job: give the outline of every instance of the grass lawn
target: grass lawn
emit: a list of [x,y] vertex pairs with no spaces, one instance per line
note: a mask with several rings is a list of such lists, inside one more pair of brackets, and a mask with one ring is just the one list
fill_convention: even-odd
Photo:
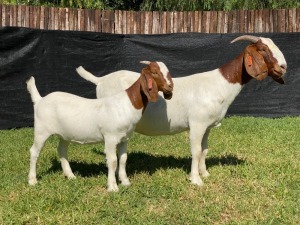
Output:
[[207,160],[207,165],[211,176],[203,180],[206,184],[202,187],[191,185],[188,179],[191,161],[188,132],[171,136],[149,137],[135,133],[130,141],[127,168],[131,186],[125,187],[119,185],[120,191],[116,193],[106,192],[107,172],[102,145],[81,145],[71,144],[69,148],[69,157],[72,169],[77,176],[76,180],[68,180],[63,177],[57,153],[58,137],[52,137],[48,140],[40,156],[37,167],[38,184],[32,187],[27,184],[27,178],[29,167],[29,150],[33,141],[33,128],[28,128],[0,131],[0,224],[135,224],[291,224],[300,224],[300,117],[272,119],[245,117],[231,117],[223,120],[221,127],[212,130],[209,140],[210,149]]

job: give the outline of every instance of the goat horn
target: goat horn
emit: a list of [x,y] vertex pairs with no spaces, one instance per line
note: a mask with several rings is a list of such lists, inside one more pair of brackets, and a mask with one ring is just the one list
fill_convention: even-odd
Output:
[[149,61],[140,61],[140,63],[148,65],[152,62]]
[[231,43],[233,43],[237,41],[244,40],[251,41],[252,43],[256,43],[259,39],[260,41],[260,38],[255,36],[249,35],[242,35],[244,36],[240,36],[231,41]]

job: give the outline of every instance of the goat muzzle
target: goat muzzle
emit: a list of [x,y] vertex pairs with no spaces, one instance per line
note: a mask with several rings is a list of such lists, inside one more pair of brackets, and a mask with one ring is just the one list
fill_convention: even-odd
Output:
[[273,69],[272,67],[271,76],[273,79],[275,81],[281,84],[284,84],[285,83],[283,79],[284,74],[286,73],[286,68],[281,67],[279,66],[275,66]]

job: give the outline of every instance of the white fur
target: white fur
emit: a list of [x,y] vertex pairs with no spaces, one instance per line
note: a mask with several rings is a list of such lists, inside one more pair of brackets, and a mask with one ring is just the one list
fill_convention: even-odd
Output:
[[[36,87],[34,78],[32,76],[27,83],[28,90],[34,103],[34,143],[29,151],[31,155],[30,160],[29,184],[33,185],[37,183],[36,174],[36,165],[37,159],[44,144],[50,135],[55,134],[61,137],[58,151],[63,171],[66,177],[71,178],[75,178],[68,161],[67,156],[67,149],[69,142],[74,142],[82,144],[89,143],[105,142],[105,147],[108,169],[108,191],[117,191],[118,189],[115,174],[117,167],[117,160],[116,151],[117,145],[123,146],[122,142],[127,141],[134,129],[136,124],[142,116],[142,109],[137,110],[132,104],[126,92],[122,91],[115,95],[99,99],[88,99],[62,92],[54,92],[44,97],[41,97]],[[123,185],[128,185],[130,184],[126,174],[125,167],[127,156],[122,148],[119,152],[120,163],[119,174],[120,179]]]
[[[136,127],[135,131],[139,133],[152,136],[157,135],[165,135],[178,133],[183,131],[190,130],[190,141],[192,157],[192,161],[190,179],[193,184],[202,185],[203,182],[199,175],[199,172],[204,177],[210,176],[206,168],[205,160],[208,150],[208,136],[211,128],[219,125],[220,121],[224,118],[228,108],[243,87],[239,83],[233,84],[228,82],[223,76],[218,69],[210,71],[179,78],[173,78],[174,90],[172,100],[165,101],[161,96],[155,104],[149,104],[142,117]],[[96,77],[82,68],[76,71],[85,79],[91,81],[97,85],[96,92],[98,98],[111,95],[130,86],[138,76],[138,73],[124,70],[115,72],[102,77]],[[278,62],[286,66],[285,60],[281,52],[278,48],[273,47],[276,51],[275,56],[278,56]],[[268,45],[268,40],[264,42]],[[277,52],[277,48],[280,53]]]

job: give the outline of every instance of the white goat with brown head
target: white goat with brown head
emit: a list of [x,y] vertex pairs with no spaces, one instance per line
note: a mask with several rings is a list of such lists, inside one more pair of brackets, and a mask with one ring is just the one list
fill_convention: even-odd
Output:
[[[253,78],[260,80],[270,76],[279,83],[284,83],[282,78],[286,71],[287,64],[283,54],[271,39],[267,38],[245,35],[237,38],[231,42],[243,40],[253,42],[246,49],[233,60],[219,68],[208,72],[199,73],[184,77],[172,79],[176,88],[170,101],[166,101],[161,98],[154,104],[150,104],[136,127],[136,132],[147,135],[165,135],[190,130],[190,141],[192,157],[192,161],[190,179],[193,184],[202,185],[203,182],[199,175],[199,171],[204,178],[209,175],[206,167],[205,160],[208,150],[208,137],[211,128],[218,125],[225,115],[229,106],[240,92],[243,86]],[[103,77],[96,77],[82,68],[76,71],[84,78],[91,81],[97,85],[97,97],[99,98],[110,95],[129,86],[139,74],[131,71],[118,71],[107,75]],[[115,84],[114,88],[107,89],[106,87]]]
[[[136,124],[140,119],[149,101],[154,102],[158,100],[158,91],[162,91],[170,99],[172,95],[173,85],[171,77],[161,72],[159,66],[154,66],[148,62],[143,62],[150,65],[143,69],[140,75],[130,87],[112,96],[99,99],[88,99],[67,93],[61,92],[54,92],[44,97],[41,97],[36,87],[34,78],[32,76],[27,82],[27,88],[34,104],[34,143],[30,150],[30,159],[29,184],[33,185],[37,183],[36,174],[36,165],[39,154],[45,142],[53,134],[60,136],[60,142],[58,147],[58,151],[64,175],[69,178],[75,178],[68,161],[67,156],[67,149],[70,142],[74,142],[82,144],[89,143],[105,142],[105,150],[108,168],[108,191],[118,191],[115,175],[117,167],[117,147],[122,146],[122,142],[126,142],[135,128]],[[130,184],[126,174],[125,166],[127,157],[126,148],[119,148],[119,177],[123,185],[128,185]]]

